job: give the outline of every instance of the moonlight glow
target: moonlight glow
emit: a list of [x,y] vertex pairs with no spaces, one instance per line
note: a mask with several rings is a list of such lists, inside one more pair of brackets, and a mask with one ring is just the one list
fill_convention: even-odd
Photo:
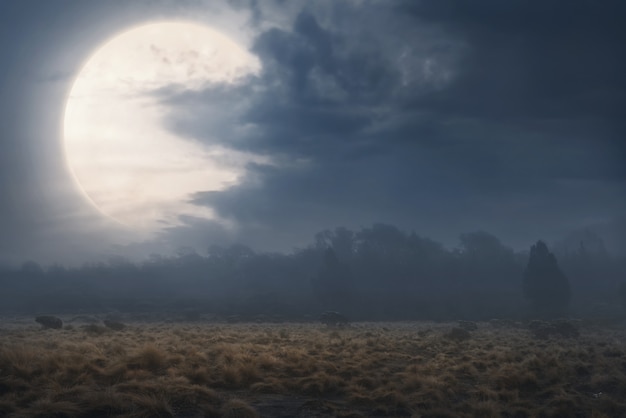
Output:
[[209,83],[234,83],[242,76],[258,71],[258,60],[241,46],[221,34],[206,27],[191,23],[169,22],[141,26],[118,35],[97,50],[84,65],[73,86],[66,105],[64,124],[64,138],[67,163],[80,187],[95,206],[103,213],[126,225],[148,232],[176,223],[180,214],[211,218],[213,214],[209,209],[195,206],[187,202],[192,192],[220,190],[237,182],[244,164],[252,158],[215,146],[208,146],[192,139],[178,137],[163,125],[168,109],[157,100],[155,92],[166,87],[188,90],[199,90]]

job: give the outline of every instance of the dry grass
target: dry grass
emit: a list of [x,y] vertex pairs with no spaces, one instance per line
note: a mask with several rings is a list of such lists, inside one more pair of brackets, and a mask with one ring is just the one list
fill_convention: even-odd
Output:
[[412,323],[382,324],[358,324],[339,330],[329,330],[318,324],[133,324],[120,331],[76,327],[59,330],[42,330],[35,325],[18,324],[0,329],[0,417],[98,417],[113,416],[138,417],[217,416],[235,417],[284,416],[540,417],[603,417],[626,416],[626,332],[606,329],[583,328],[579,339],[534,339],[529,331],[517,328],[494,328],[484,323],[466,339],[449,338],[454,324]]

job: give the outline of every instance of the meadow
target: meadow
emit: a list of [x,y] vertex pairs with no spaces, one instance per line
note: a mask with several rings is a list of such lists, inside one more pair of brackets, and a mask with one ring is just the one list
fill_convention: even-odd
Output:
[[537,339],[525,324],[512,322],[477,323],[478,329],[468,333],[458,332],[457,323],[411,322],[379,323],[355,323],[343,328],[330,328],[318,323],[222,323],[213,321],[173,322],[128,321],[124,329],[115,331],[97,323],[85,323],[65,317],[63,329],[43,329],[30,318],[4,318],[0,324],[0,416],[15,417],[358,417],[381,416],[408,417],[626,417],[626,330],[581,322],[579,338],[550,337]]

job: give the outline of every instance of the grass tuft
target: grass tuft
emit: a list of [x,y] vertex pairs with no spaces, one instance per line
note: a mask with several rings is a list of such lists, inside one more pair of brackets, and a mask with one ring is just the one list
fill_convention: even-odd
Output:
[[236,399],[232,399],[225,403],[222,407],[220,412],[223,418],[255,418],[260,417],[256,410],[249,406],[248,404],[241,400]]
[[[244,324],[220,325],[196,322],[183,324],[149,324],[128,326],[124,331],[72,329],[47,332],[24,326],[3,327],[0,343],[0,416],[139,417],[202,416],[258,417],[259,413],[282,411],[288,416],[366,416],[377,415],[434,417],[575,416],[581,411],[592,417],[626,416],[626,348],[620,342],[626,340],[626,331],[580,327],[581,338],[536,339],[524,328],[478,326],[467,339],[449,338],[450,324],[399,323],[395,324],[361,324],[333,331],[313,324]],[[281,403],[281,409],[268,403]]]

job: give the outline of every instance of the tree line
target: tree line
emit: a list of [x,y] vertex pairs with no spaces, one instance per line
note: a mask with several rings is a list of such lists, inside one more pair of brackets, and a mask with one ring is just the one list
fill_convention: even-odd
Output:
[[211,246],[204,255],[187,248],[172,256],[154,255],[144,261],[135,263],[121,257],[71,268],[56,264],[45,268],[34,262],[26,262],[19,268],[0,269],[0,310],[4,312],[169,312],[192,316],[201,314],[229,317],[301,320],[314,317],[326,310],[340,311],[355,320],[469,319],[514,318],[534,316],[613,315],[622,300],[626,303],[626,286],[621,285],[626,269],[626,259],[609,255],[594,234],[573,246],[561,244],[551,249],[542,241],[534,242],[528,251],[514,251],[493,235],[483,231],[461,234],[458,248],[448,249],[438,242],[387,224],[376,224],[356,231],[341,227],[317,233],[310,245],[285,254],[256,252],[243,245]]

